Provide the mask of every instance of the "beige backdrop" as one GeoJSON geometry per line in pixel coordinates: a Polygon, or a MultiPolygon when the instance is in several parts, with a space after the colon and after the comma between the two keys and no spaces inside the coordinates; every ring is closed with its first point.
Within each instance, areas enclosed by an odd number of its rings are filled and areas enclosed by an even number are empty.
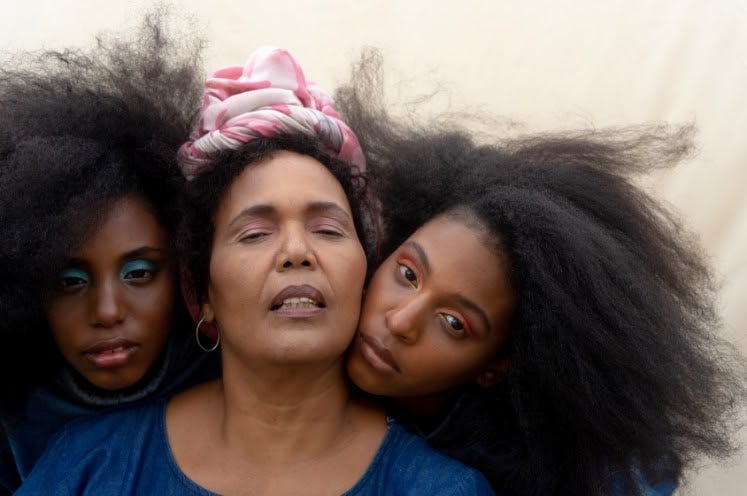
{"type": "MultiPolygon", "coordinates": [[[[207,51],[207,69],[243,62],[252,49],[264,43],[288,47],[302,63],[308,76],[329,90],[345,79],[351,62],[364,46],[377,46],[385,53],[392,101],[401,107],[415,96],[439,87],[444,90],[428,104],[437,110],[482,109],[502,116],[501,131],[515,132],[653,122],[696,123],[698,130],[698,156],[672,171],[652,178],[651,186],[678,209],[703,241],[723,282],[722,303],[727,335],[747,351],[747,197],[743,191],[747,174],[747,0],[580,0],[560,2],[549,0],[377,1],[325,0],[303,1],[273,0],[184,0],[174,2],[178,10],[192,15],[210,44],[207,51]]],[[[151,3],[143,0],[0,0],[0,47],[7,50],[89,44],[97,31],[135,25],[139,14],[151,3]]],[[[747,449],[727,465],[705,465],[677,494],[744,496],[747,490],[747,449]]]]}

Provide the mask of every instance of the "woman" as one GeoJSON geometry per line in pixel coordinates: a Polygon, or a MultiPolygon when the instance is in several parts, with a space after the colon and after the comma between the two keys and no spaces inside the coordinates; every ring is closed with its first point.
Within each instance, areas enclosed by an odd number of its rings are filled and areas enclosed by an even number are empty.
{"type": "Polygon", "coordinates": [[[355,136],[336,113],[330,99],[316,87],[307,84],[295,60],[284,50],[266,48],[257,51],[244,66],[219,70],[208,81],[198,128],[180,153],[182,169],[191,180],[186,190],[187,215],[183,231],[191,282],[202,313],[198,329],[209,323],[218,334],[223,377],[156,404],[77,423],[61,431],[18,494],[100,494],[110,491],[123,494],[493,494],[481,474],[439,454],[384,415],[383,410],[350,395],[342,358],[355,332],[371,243],[358,240],[366,225],[366,191],[360,175],[363,164],[355,136]]]}
{"type": "Polygon", "coordinates": [[[495,145],[478,145],[465,130],[399,125],[387,116],[377,98],[377,59],[369,59],[338,97],[344,114],[359,135],[383,206],[384,252],[388,254],[367,288],[358,334],[346,365],[351,378],[362,390],[387,399],[393,413],[438,449],[484,472],[497,494],[650,495],[671,494],[682,474],[702,454],[721,458],[733,451],[731,416],[745,400],[744,369],[731,347],[719,341],[710,275],[697,246],[672,215],[633,183],[635,173],[672,162],[688,150],[689,137],[658,129],[536,137],[495,145]]]}
{"type": "Polygon", "coordinates": [[[201,89],[194,50],[179,51],[163,30],[160,16],[148,17],[135,44],[122,39],[102,39],[95,50],[28,55],[3,66],[0,76],[0,148],[0,226],[5,238],[0,247],[2,335],[1,380],[0,487],[11,492],[28,475],[53,433],[74,418],[176,392],[218,373],[217,357],[203,354],[195,342],[190,321],[179,296],[178,273],[173,238],[178,218],[177,201],[181,176],[175,160],[176,150],[188,132],[192,109],[201,89]]]}

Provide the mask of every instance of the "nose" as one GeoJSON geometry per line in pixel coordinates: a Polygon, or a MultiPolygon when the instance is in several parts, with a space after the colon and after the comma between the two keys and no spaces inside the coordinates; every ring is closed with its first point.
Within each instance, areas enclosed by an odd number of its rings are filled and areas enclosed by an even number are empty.
{"type": "Polygon", "coordinates": [[[316,267],[317,261],[308,237],[305,226],[300,225],[296,225],[286,228],[280,249],[277,256],[276,267],[279,272],[293,268],[305,268],[312,269],[316,267]]]}
{"type": "Polygon", "coordinates": [[[125,305],[123,300],[122,289],[116,281],[104,281],[91,288],[89,301],[91,314],[91,321],[94,327],[109,328],[121,323],[125,318],[125,305]]]}
{"type": "Polygon", "coordinates": [[[400,301],[392,308],[385,312],[385,320],[387,327],[392,335],[404,342],[410,344],[414,344],[419,338],[422,331],[424,320],[424,303],[416,295],[400,301]]]}

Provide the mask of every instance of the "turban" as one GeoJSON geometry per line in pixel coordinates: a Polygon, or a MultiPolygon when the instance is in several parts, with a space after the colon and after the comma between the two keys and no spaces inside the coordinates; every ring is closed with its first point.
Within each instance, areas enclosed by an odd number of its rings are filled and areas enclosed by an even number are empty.
{"type": "Polygon", "coordinates": [[[189,139],[179,150],[179,162],[182,173],[189,180],[213,168],[213,155],[223,151],[236,149],[256,138],[270,138],[279,134],[300,132],[318,138],[327,153],[336,158],[357,167],[360,173],[365,172],[365,160],[356,136],[336,111],[331,97],[313,83],[306,81],[301,67],[287,50],[271,47],[262,47],[254,52],[244,66],[231,66],[217,70],[206,82],[199,120],[189,139]]]}

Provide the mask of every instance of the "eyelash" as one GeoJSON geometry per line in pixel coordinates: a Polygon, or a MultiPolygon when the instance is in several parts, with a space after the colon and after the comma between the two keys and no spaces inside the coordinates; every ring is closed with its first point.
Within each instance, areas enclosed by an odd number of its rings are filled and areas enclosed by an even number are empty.
{"type": "MultiPolygon", "coordinates": [[[[471,336],[468,324],[463,320],[453,315],[446,313],[440,313],[445,330],[452,336],[458,339],[465,339],[471,336]],[[452,318],[454,323],[458,323],[461,329],[457,329],[449,322],[452,318]]],[[[418,279],[414,269],[402,261],[397,261],[397,270],[400,277],[407,283],[414,287],[417,287],[418,279]]]]}
{"type": "Polygon", "coordinates": [[[335,222],[330,220],[324,219],[319,219],[319,221],[314,223],[310,226],[310,229],[313,233],[331,237],[340,237],[344,236],[344,230],[335,222]]]}
{"type": "MultiPolygon", "coordinates": [[[[308,228],[313,233],[327,237],[336,238],[344,236],[344,231],[340,228],[336,226],[332,226],[327,224],[321,225],[314,225],[308,228]]],[[[242,242],[249,242],[259,240],[273,233],[268,229],[258,229],[256,228],[241,235],[238,240],[242,242]]]]}
{"type": "Polygon", "coordinates": [[[257,240],[269,235],[269,232],[259,231],[253,231],[242,235],[239,239],[239,241],[244,242],[248,242],[257,240]]]}
{"type": "Polygon", "coordinates": [[[84,270],[72,268],[68,268],[61,271],[58,277],[58,286],[63,291],[72,292],[90,283],[90,277],[84,270]]]}
{"type": "MultiPolygon", "coordinates": [[[[150,260],[142,259],[136,259],[125,262],[121,268],[119,274],[120,279],[130,284],[146,284],[152,280],[160,270],[158,264],[150,260]]],[[[91,277],[85,270],[77,268],[66,268],[61,271],[58,277],[58,286],[61,291],[66,292],[74,292],[90,284],[91,282],[91,277]]]]}
{"type": "Polygon", "coordinates": [[[417,287],[418,278],[413,268],[404,263],[400,261],[401,262],[397,262],[397,270],[400,276],[408,283],[414,287],[417,287]],[[408,277],[407,273],[411,274],[412,278],[408,277]]]}
{"type": "Polygon", "coordinates": [[[152,261],[144,259],[138,259],[125,262],[120,270],[120,279],[137,284],[143,284],[152,280],[158,272],[159,268],[157,264],[152,261]],[[135,275],[135,273],[143,273],[140,275],[135,275]]]}
{"type": "Polygon", "coordinates": [[[446,330],[449,333],[453,336],[459,339],[465,339],[470,337],[467,324],[460,319],[450,314],[445,313],[441,313],[446,330]],[[453,322],[458,323],[461,327],[461,329],[456,329],[450,322],[449,318],[453,319],[453,322]]]}

